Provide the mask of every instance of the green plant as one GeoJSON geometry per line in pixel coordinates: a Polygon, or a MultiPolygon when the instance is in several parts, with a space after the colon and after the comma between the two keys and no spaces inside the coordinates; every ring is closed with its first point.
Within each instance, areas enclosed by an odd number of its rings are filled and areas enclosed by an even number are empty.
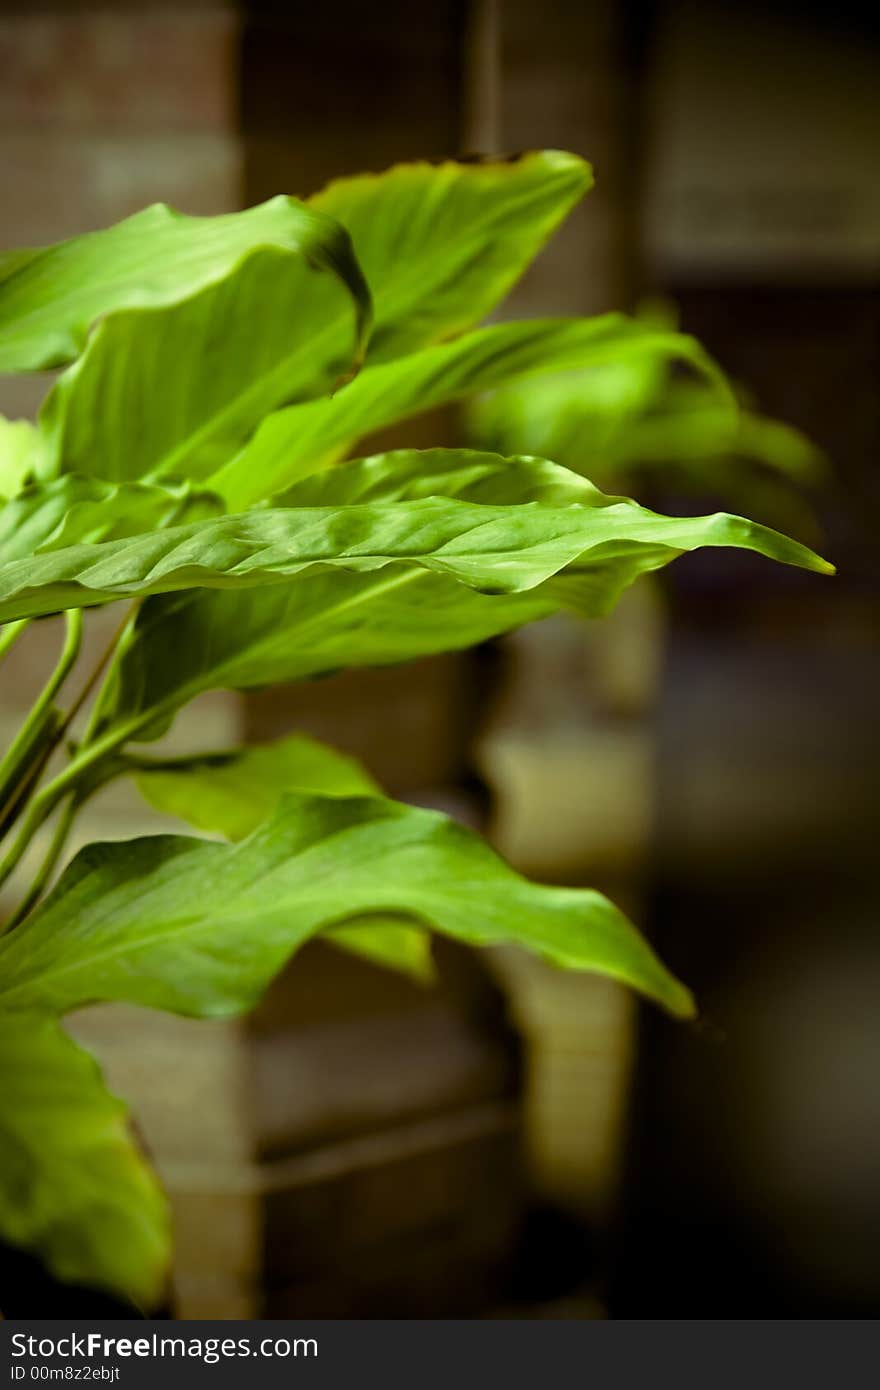
{"type": "MultiPolygon", "coordinates": [[[[713,496],[759,513],[763,519],[813,532],[816,524],[801,492],[825,481],[828,469],[822,453],[797,429],[758,413],[741,390],[736,410],[707,376],[682,376],[674,359],[661,353],[628,356],[597,367],[515,379],[467,404],[466,433],[475,446],[503,454],[526,452],[551,458],[603,487],[639,492],[659,481],[663,487],[700,497],[713,496]]],[[[647,303],[638,318],[658,330],[674,328],[675,316],[669,304],[647,303]]]]}
{"type": "Polygon", "coordinates": [[[389,801],[355,763],[306,739],[172,762],[137,749],[164,734],[183,704],[207,689],[255,687],[467,646],[558,610],[600,616],[638,576],[702,545],[733,545],[822,572],[831,568],[797,543],[737,517],[668,518],[612,496],[554,462],[453,449],[390,452],[335,466],[359,438],[403,416],[531,373],[676,359],[691,365],[731,409],[722,377],[692,338],[620,316],[474,326],[493,308],[590,183],[589,167],[572,155],[544,152],[507,163],[405,167],[337,182],[305,204],[285,197],[236,215],[194,220],[157,206],[102,232],[0,259],[0,370],[61,369],[34,424],[5,422],[0,438],[0,650],[6,655],[29,622],[63,612],[66,631],[58,664],[0,765],[0,825],[8,843],[0,880],[17,886],[0,946],[0,1236],[39,1252],[58,1275],[123,1291],[147,1305],[160,1292],[170,1243],[164,1199],[92,1063],[55,1021],[79,1006],[113,999],[208,1018],[247,1009],[298,945],[315,934],[417,974],[428,967],[425,925],[476,946],[511,941],[564,967],[604,972],[687,1017],[694,1003],[618,910],[596,892],[528,884],[471,834],[442,816],[389,801]],[[214,837],[163,835],[85,848],[48,891],[75,815],[110,778],[133,776],[149,801],[214,837]],[[124,604],[113,643],[65,708],[58,702],[80,655],[83,609],[124,604]],[[33,861],[35,835],[56,818],[44,856],[33,861]]]}

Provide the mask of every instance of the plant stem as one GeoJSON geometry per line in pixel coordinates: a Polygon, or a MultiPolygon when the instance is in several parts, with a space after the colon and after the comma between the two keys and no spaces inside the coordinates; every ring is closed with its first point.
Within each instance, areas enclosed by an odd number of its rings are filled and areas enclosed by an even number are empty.
{"type": "MultiPolygon", "coordinates": [[[[69,797],[60,815],[47,853],[25,896],[6,925],[5,931],[11,930],[24,920],[43,894],[65,846],[76,815],[90,794],[74,791],[69,797]]],[[[88,722],[79,745],[80,752],[89,746],[99,722],[109,686],[109,680],[124,648],[124,638],[133,623],[137,609],[129,612],[124,622],[116,631],[113,640],[64,723],[66,728],[85,699],[112,650],[113,657],[101,688],[90,713],[88,722]]]]}
{"type": "Polygon", "coordinates": [[[70,795],[59,816],[48,851],[26,894],[5,926],[4,931],[10,931],[26,918],[42,895],[51,877],[53,871],[62,853],[76,815],[82,802],[75,793],[70,795]]]}
{"type": "Polygon", "coordinates": [[[150,720],[142,715],[125,724],[112,729],[101,739],[80,750],[68,766],[64,769],[32,799],[22,822],[18,836],[0,866],[0,888],[6,882],[23,857],[35,833],[48,818],[65,794],[74,787],[82,774],[120,746],[150,720]]]}
{"type": "Polygon", "coordinates": [[[4,838],[23,810],[31,793],[39,781],[55,746],[54,735],[61,721],[60,711],[54,709],[49,712],[33,761],[24,764],[19,780],[11,791],[0,819],[0,841],[4,838]]]}
{"type": "Polygon", "coordinates": [[[30,619],[22,619],[4,625],[0,633],[0,660],[2,660],[29,625],[30,619]]]}
{"type": "MultiPolygon", "coordinates": [[[[127,634],[134,620],[138,606],[136,603],[129,611],[115,630],[80,692],[65,715],[56,738],[56,743],[66,734],[80,710],[88,698],[108,664],[107,677],[111,674],[119,657],[123,639],[127,634]]],[[[101,700],[106,690],[106,679],[89,721],[88,729],[83,739],[87,739],[97,722],[101,700]]]]}
{"type": "Polygon", "coordinates": [[[82,610],[74,609],[65,613],[65,641],[57,664],[0,764],[0,819],[5,819],[5,813],[19,801],[31,778],[34,760],[38,761],[38,774],[63,731],[63,726],[54,725],[53,710],[55,698],[78,658],[82,643],[82,610]]]}
{"type": "MultiPolygon", "coordinates": [[[[27,808],[17,837],[0,866],[0,888],[5,883],[22,859],[36,833],[67,793],[72,790],[85,772],[119,747],[148,720],[149,716],[140,715],[124,724],[108,730],[104,737],[93,741],[112,676],[124,650],[126,637],[133,625],[137,610],[137,605],[127,613],[62,723],[53,741],[53,748],[63,735],[93,688],[105,667],[110,663],[104,681],[93,706],[81,744],[68,766],[34,796],[27,808]]],[[[55,860],[61,852],[70,827],[68,823],[55,853],[55,860]]],[[[74,815],[86,798],[74,794],[73,801],[74,815]]],[[[14,916],[13,922],[20,920],[20,908],[14,916]]],[[[42,877],[42,867],[37,876],[42,877]]],[[[39,888],[41,893],[44,879],[39,888]]]]}

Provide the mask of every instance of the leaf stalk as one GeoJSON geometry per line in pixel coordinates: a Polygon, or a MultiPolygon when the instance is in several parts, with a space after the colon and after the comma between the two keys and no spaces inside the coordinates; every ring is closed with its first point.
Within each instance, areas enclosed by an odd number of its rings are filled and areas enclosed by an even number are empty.
{"type": "Polygon", "coordinates": [[[33,784],[35,763],[37,777],[63,730],[54,717],[54,704],[56,697],[76,662],[82,646],[83,618],[80,608],[65,612],[65,640],[57,664],[0,764],[0,821],[8,828],[8,812],[20,802],[23,791],[33,784]]]}

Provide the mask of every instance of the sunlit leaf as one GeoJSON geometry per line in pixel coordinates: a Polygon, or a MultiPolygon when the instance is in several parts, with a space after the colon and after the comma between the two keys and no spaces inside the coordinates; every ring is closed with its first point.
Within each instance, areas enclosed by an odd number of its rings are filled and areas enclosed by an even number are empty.
{"type": "Polygon", "coordinates": [[[136,784],[147,801],[162,814],[177,817],[198,830],[238,841],[252,833],[276,808],[284,792],[295,791],[342,796],[378,794],[378,786],[358,761],[306,736],[296,734],[274,742],[226,752],[162,761],[145,760],[133,768],[136,784]]]}
{"type": "MultiPolygon", "coordinates": [[[[334,275],[317,274],[310,254],[268,244],[255,249],[220,281],[181,301],[162,308],[123,310],[106,317],[92,334],[81,358],[62,373],[39,414],[45,449],[44,476],[67,470],[117,481],[182,476],[201,480],[229,457],[270,410],[282,403],[328,393],[349,373],[361,350],[355,335],[352,298],[347,285],[334,275]]],[[[362,286],[357,311],[364,316],[369,300],[362,286]]]]}
{"type": "MultiPolygon", "coordinates": [[[[827,573],[826,563],[794,542],[741,519],[720,514],[701,518],[663,518],[627,500],[608,497],[583,479],[542,459],[506,460],[469,451],[405,451],[356,462],[304,480],[291,495],[309,504],[284,511],[248,513],[242,522],[282,518],[286,549],[278,562],[289,575],[297,547],[316,545],[315,521],[326,530],[333,559],[301,565],[294,582],[224,592],[169,595],[147,601],[139,614],[134,636],[119,667],[107,719],[143,737],[157,737],[183,702],[210,688],[249,688],[324,674],[343,667],[387,664],[468,646],[563,608],[592,617],[608,611],[630,583],[687,551],[706,545],[731,545],[827,573]],[[371,525],[383,528],[385,560],[370,551],[368,538],[371,525]],[[334,510],[320,505],[326,494],[353,501],[334,510]],[[357,538],[356,551],[342,555],[346,535],[357,538]],[[391,536],[398,548],[391,559],[391,536]]],[[[266,566],[271,551],[262,549],[259,563],[266,566]]]]}
{"type": "Polygon", "coordinates": [[[38,463],[40,454],[40,434],[30,421],[24,419],[10,420],[0,415],[0,502],[15,496],[33,474],[38,463]]]}
{"type": "MultiPolygon", "coordinates": [[[[358,761],[303,735],[295,734],[268,744],[213,755],[159,762],[144,759],[133,766],[136,783],[143,796],[159,813],[177,817],[197,829],[236,841],[243,839],[274,812],[285,792],[294,791],[347,796],[379,793],[377,785],[358,761]]],[[[424,981],[432,974],[429,936],[410,922],[373,916],[330,927],[325,934],[334,944],[367,959],[424,981]]]]}
{"type": "MultiPolygon", "coordinates": [[[[181,705],[206,690],[254,688],[326,674],[348,667],[394,664],[425,655],[464,649],[561,608],[569,588],[563,579],[523,594],[488,596],[470,589],[450,578],[415,566],[398,566],[361,574],[340,570],[300,576],[295,582],[239,591],[201,591],[147,599],[138,617],[134,637],[119,667],[114,695],[108,702],[105,724],[129,729],[129,737],[154,738],[163,733],[181,705]]],[[[572,585],[571,607],[578,599],[572,585]]]]}
{"type": "Polygon", "coordinates": [[[0,1016],[0,1239],[38,1254],[60,1280],[100,1287],[149,1306],[159,1297],[170,1259],[170,1227],[166,1203],[156,1181],[129,1133],[124,1105],[105,1090],[96,1062],[64,1033],[54,1020],[41,1014],[2,1012],[0,1016]]]}
{"type": "Polygon", "coordinates": [[[510,457],[469,449],[403,449],[349,461],[341,466],[316,471],[296,483],[284,495],[283,504],[293,508],[400,502],[442,497],[477,503],[509,505],[536,503],[557,507],[577,505],[602,506],[621,500],[604,495],[586,478],[549,460],[532,456],[510,457]]]}
{"type": "Polygon", "coordinates": [[[369,914],[355,917],[323,930],[322,937],[334,946],[382,968],[396,971],[423,985],[434,984],[436,973],[431,948],[430,932],[403,919],[389,914],[369,914]]]}
{"type": "Polygon", "coordinates": [[[112,484],[99,479],[66,475],[47,483],[32,483],[0,509],[0,564],[71,546],[121,538],[180,523],[218,515],[222,510],[221,500],[213,494],[193,489],[188,483],[160,485],[112,484]]]}
{"type": "Polygon", "coordinates": [[[78,854],[45,904],[14,932],[0,940],[0,1005],[10,1009],[40,1007],[62,1012],[93,1000],[121,1000],[198,1016],[224,1016],[250,1006],[296,948],[324,928],[355,915],[373,912],[407,915],[469,945],[515,943],[560,966],[602,973],[628,984],[681,1015],[692,1013],[692,1000],[615,906],[590,890],[536,886],[516,874],[478,838],[444,816],[377,797],[345,798],[288,794],[274,817],[238,846],[168,835],[88,847],[78,854]]]}
{"type": "Polygon", "coordinates": [[[400,165],[385,172],[338,179],[309,200],[311,206],[331,215],[346,227],[374,297],[376,319],[367,360],[386,361],[474,326],[502,299],[565,216],[593,184],[590,166],[573,154],[544,150],[507,161],[400,165]]]}
{"type": "Polygon", "coordinates": [[[742,519],[721,514],[706,517],[670,518],[656,515],[627,500],[608,497],[592,488],[578,505],[559,507],[526,502],[500,505],[437,496],[408,501],[270,509],[214,518],[117,541],[73,546],[0,566],[0,622],[40,615],[67,608],[192,588],[248,588],[327,570],[363,574],[385,569],[385,588],[404,582],[411,571],[427,570],[488,594],[516,594],[534,589],[565,569],[586,581],[580,606],[587,612],[602,612],[638,574],[663,566],[683,551],[725,545],[752,550],[784,562],[827,573],[826,563],[788,538],[742,519]]]}
{"type": "MultiPolygon", "coordinates": [[[[537,320],[496,325],[467,334],[450,343],[428,347],[397,360],[367,367],[358,378],[331,398],[307,402],[272,413],[263,421],[252,440],[210,482],[224,496],[233,511],[286,487],[347,451],[352,441],[406,417],[456,399],[534,373],[547,373],[576,367],[595,369],[578,380],[606,380],[610,363],[625,368],[629,379],[640,370],[656,371],[656,362],[685,361],[709,379],[713,389],[705,392],[720,416],[736,414],[718,371],[696,341],[683,334],[660,331],[622,315],[611,314],[591,319],[537,320]]],[[[590,458],[592,435],[584,429],[579,440],[582,458],[590,458]]],[[[501,452],[532,452],[556,458],[550,449],[533,449],[530,442],[523,449],[501,452]]]]}
{"type": "MultiPolygon", "coordinates": [[[[247,211],[206,218],[187,216],[158,203],[113,226],[43,248],[8,252],[0,257],[0,372],[39,370],[72,361],[84,350],[89,332],[98,319],[121,310],[151,311],[177,303],[236,274],[250,255],[269,246],[298,264],[307,261],[338,278],[351,298],[345,311],[350,326],[354,300],[364,329],[369,309],[368,297],[346,233],[336,222],[291,198],[278,197],[247,211]]],[[[168,361],[165,385],[170,387],[174,366],[168,361]]],[[[186,351],[186,344],[176,344],[175,361],[186,351]]]]}

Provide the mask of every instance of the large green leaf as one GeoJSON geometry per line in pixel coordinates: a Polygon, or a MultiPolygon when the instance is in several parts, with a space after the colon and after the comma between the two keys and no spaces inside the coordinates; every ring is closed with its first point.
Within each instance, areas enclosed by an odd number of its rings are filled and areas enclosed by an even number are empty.
{"type": "Polygon", "coordinates": [[[0,508],[0,563],[4,564],[72,545],[87,544],[134,535],[185,521],[190,522],[222,513],[222,503],[215,494],[194,490],[188,483],[160,485],[132,484],[112,484],[99,479],[67,475],[49,482],[31,484],[0,508]]]}
{"type": "Polygon", "coordinates": [[[167,1206],[155,1179],[128,1132],[124,1105],[106,1091],[95,1062],[61,1030],[54,1020],[41,1014],[2,1012],[0,1016],[0,1238],[39,1254],[56,1276],[66,1281],[98,1286],[150,1306],[158,1298],[170,1261],[170,1230],[167,1206]]]}
{"type": "Polygon", "coordinates": [[[134,637],[118,669],[114,698],[107,704],[107,720],[133,737],[154,738],[164,732],[179,707],[206,689],[246,689],[326,674],[342,668],[397,663],[425,655],[464,649],[555,611],[565,602],[564,580],[522,595],[483,596],[448,577],[412,566],[357,574],[340,571],[309,574],[294,582],[254,590],[187,593],[148,599],[138,617],[134,637]]]}
{"type": "MultiPolygon", "coordinates": [[[[269,744],[188,759],[141,761],[132,765],[138,789],[150,804],[164,815],[176,816],[198,830],[221,835],[232,842],[244,839],[275,811],[284,793],[292,791],[348,796],[378,793],[378,786],[356,759],[348,757],[307,736],[295,734],[269,744]]],[[[431,977],[430,940],[425,932],[404,921],[372,916],[329,928],[326,934],[333,944],[380,964],[424,980],[431,977]]]]}
{"type": "Polygon", "coordinates": [[[161,308],[124,310],[106,317],[92,334],[81,358],[60,377],[43,406],[40,421],[45,443],[44,475],[64,470],[97,475],[114,481],[173,476],[204,477],[231,455],[265,415],[281,403],[327,393],[347,375],[360,355],[369,294],[361,283],[357,303],[362,322],[355,338],[349,287],[334,275],[316,274],[313,260],[302,252],[269,245],[256,248],[221,280],[182,301],[161,308]]]}
{"type": "Polygon", "coordinates": [[[118,999],[186,1014],[220,1017],[249,1007],[296,948],[319,931],[351,916],[372,912],[408,915],[470,945],[515,943],[561,966],[600,972],[634,987],[681,1016],[694,1009],[688,991],[671,977],[633,927],[611,903],[592,890],[536,886],[519,876],[476,837],[444,816],[382,799],[287,795],[270,821],[239,846],[166,836],[86,847],[73,861],[44,905],[0,943],[0,1004],[11,1009],[43,1008],[63,1012],[90,1001],[118,999]]]}
{"type": "MultiPolygon", "coordinates": [[[[356,304],[362,332],[369,314],[369,297],[346,231],[330,217],[289,197],[278,197],[247,211],[206,218],[187,216],[159,203],[113,226],[40,249],[13,251],[0,257],[0,372],[37,370],[70,362],[84,350],[89,331],[98,319],[121,310],[154,310],[175,304],[238,273],[249,256],[272,246],[279,272],[293,262],[331,272],[345,287],[350,298],[346,316],[351,323],[351,299],[356,304]]],[[[174,361],[165,361],[167,388],[179,368],[179,346],[174,361]]]]}
{"type": "Polygon", "coordinates": [[[23,419],[11,420],[0,415],[0,504],[4,500],[15,496],[34,473],[40,457],[41,440],[37,429],[30,421],[23,419]]]}
{"type": "Polygon", "coordinates": [[[482,580],[465,563],[441,570],[409,557],[362,573],[315,566],[291,583],[250,590],[181,594],[148,600],[139,614],[135,634],[120,665],[107,719],[141,737],[157,737],[183,703],[209,688],[249,688],[324,674],[340,668],[401,662],[419,656],[465,648],[563,608],[593,617],[609,610],[628,583],[698,544],[732,544],[826,571],[831,568],[797,544],[736,518],[722,516],[682,520],[658,517],[630,502],[607,497],[582,478],[541,459],[506,460],[469,451],[404,451],[355,462],[304,480],[290,495],[308,506],[292,508],[291,516],[317,515],[326,496],[352,502],[352,514],[364,515],[365,499],[378,499],[382,507],[409,509],[410,518],[451,507],[466,507],[470,515],[507,518],[500,528],[511,547],[507,554],[482,555],[482,580]],[[539,571],[537,551],[529,551],[529,532],[542,535],[560,519],[583,530],[574,560],[561,572],[556,560],[539,571]],[[490,498],[511,505],[489,506],[490,498]],[[597,544],[582,543],[587,532],[597,544]]]}
{"type": "Polygon", "coordinates": [[[368,354],[371,362],[386,361],[475,325],[500,301],[570,210],[592,184],[591,168],[575,155],[554,151],[528,153],[510,161],[402,165],[377,175],[367,174],[337,180],[310,199],[310,205],[330,214],[347,228],[374,297],[376,320],[368,354]]]}
{"type": "MultiPolygon", "coordinates": [[[[348,387],[331,398],[303,403],[272,413],[261,424],[252,440],[210,482],[225,497],[231,511],[245,508],[263,496],[275,494],[346,451],[352,441],[406,417],[450,401],[534,373],[625,364],[632,371],[672,358],[686,361],[714,381],[718,418],[736,413],[721,384],[720,374],[697,342],[686,335],[662,331],[617,313],[591,319],[539,320],[501,324],[475,331],[450,343],[432,346],[393,361],[368,367],[348,387]]],[[[590,432],[585,430],[579,440],[583,457],[590,459],[590,432]]],[[[607,370],[584,374],[586,380],[607,375],[607,370]]],[[[550,451],[527,446],[531,452],[558,457],[550,451]]]]}
{"type": "Polygon", "coordinates": [[[611,498],[591,488],[578,505],[555,507],[534,503],[494,505],[438,496],[406,501],[272,509],[210,519],[118,541],[74,546],[0,566],[0,621],[37,616],[62,609],[190,588],[247,588],[326,570],[365,574],[388,567],[385,586],[405,582],[410,570],[428,569],[484,593],[511,594],[532,590],[566,568],[582,580],[581,610],[597,614],[641,573],[661,567],[682,552],[718,544],[753,550],[783,562],[825,572],[831,567],[796,542],[745,520],[723,514],[692,518],[659,517],[628,500],[611,498]]]}

